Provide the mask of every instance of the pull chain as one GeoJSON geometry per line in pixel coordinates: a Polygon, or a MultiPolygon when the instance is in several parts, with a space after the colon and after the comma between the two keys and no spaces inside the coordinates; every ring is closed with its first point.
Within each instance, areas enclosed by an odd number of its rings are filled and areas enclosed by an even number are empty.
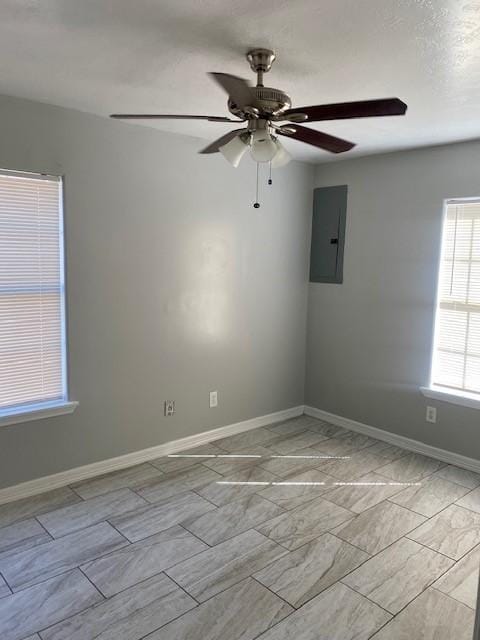
{"type": "Polygon", "coordinates": [[[253,207],[257,209],[260,208],[260,203],[258,202],[259,186],[259,164],[257,161],[256,176],[256,198],[253,207]]]}
{"type": "Polygon", "coordinates": [[[269,172],[268,185],[272,185],[272,165],[270,160],[269,165],[269,172]]]}

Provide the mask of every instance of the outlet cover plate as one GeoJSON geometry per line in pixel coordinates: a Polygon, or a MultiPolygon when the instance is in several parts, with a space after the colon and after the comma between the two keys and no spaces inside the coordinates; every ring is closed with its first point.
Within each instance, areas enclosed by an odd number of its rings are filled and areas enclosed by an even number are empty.
{"type": "Polygon", "coordinates": [[[218,406],[218,391],[211,391],[210,394],[210,408],[213,408],[218,406]]]}
{"type": "Polygon", "coordinates": [[[175,401],[173,400],[166,400],[164,403],[164,415],[167,417],[173,416],[175,412],[175,401]]]}

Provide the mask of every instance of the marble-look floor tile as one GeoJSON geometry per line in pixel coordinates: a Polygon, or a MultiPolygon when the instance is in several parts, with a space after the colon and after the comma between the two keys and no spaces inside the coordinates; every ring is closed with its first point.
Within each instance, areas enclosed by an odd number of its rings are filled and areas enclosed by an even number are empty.
{"type": "Polygon", "coordinates": [[[413,452],[378,469],[378,473],[399,482],[415,482],[420,481],[439,470],[441,467],[445,466],[444,463],[422,455],[414,453],[413,452]]]}
{"type": "Polygon", "coordinates": [[[86,529],[6,557],[0,561],[0,571],[14,591],[24,588],[69,570],[87,561],[116,550],[128,544],[124,537],[118,533],[109,523],[103,522],[86,529]]]}
{"type": "Polygon", "coordinates": [[[354,446],[356,450],[366,448],[379,443],[380,441],[374,438],[372,438],[361,433],[351,431],[347,430],[347,431],[339,436],[343,438],[354,446]]]}
{"type": "Polygon", "coordinates": [[[322,421],[315,417],[305,414],[301,415],[291,419],[290,420],[298,425],[299,428],[310,427],[308,426],[312,425],[320,424],[322,421]]]}
{"type": "Polygon", "coordinates": [[[158,478],[162,475],[161,471],[147,463],[135,466],[127,468],[90,479],[71,485],[71,488],[84,499],[88,499],[122,488],[133,488],[149,479],[158,478]]]}
{"type": "Polygon", "coordinates": [[[480,556],[480,547],[476,547],[459,561],[434,584],[433,587],[468,606],[474,610],[476,607],[477,591],[479,578],[480,556]]]}
{"type": "Polygon", "coordinates": [[[451,505],[437,515],[427,521],[409,534],[408,537],[430,548],[456,560],[460,559],[467,552],[480,543],[480,514],[468,510],[455,505],[451,505]]]}
{"type": "Polygon", "coordinates": [[[347,456],[364,449],[367,449],[378,442],[378,441],[362,434],[349,431],[345,433],[341,433],[327,440],[315,445],[315,448],[326,454],[334,456],[347,456]]]}
{"type": "Polygon", "coordinates": [[[64,487],[20,500],[0,505],[0,528],[13,523],[27,519],[59,508],[68,505],[81,502],[81,499],[69,487],[64,487]]]}
{"type": "Polygon", "coordinates": [[[269,460],[270,456],[272,455],[272,451],[262,446],[252,446],[235,453],[229,453],[225,451],[221,454],[219,454],[214,458],[205,459],[202,464],[222,475],[229,475],[236,472],[243,467],[260,465],[262,463],[269,460]]]}
{"type": "Polygon", "coordinates": [[[202,463],[185,470],[168,474],[164,474],[161,478],[153,479],[136,488],[137,493],[149,502],[154,503],[159,502],[177,494],[187,491],[203,487],[212,482],[224,479],[221,475],[206,467],[202,463]]]}
{"type": "Polygon", "coordinates": [[[307,429],[314,428],[322,422],[317,419],[304,414],[295,418],[292,418],[282,422],[273,424],[265,427],[280,435],[285,435],[289,433],[297,432],[298,433],[307,429]]]}
{"type": "Polygon", "coordinates": [[[391,613],[396,614],[423,591],[441,575],[452,566],[453,561],[438,553],[426,548],[407,538],[402,538],[367,562],[343,579],[343,582],[391,613]]]}
{"type": "Polygon", "coordinates": [[[143,506],[147,504],[145,500],[129,489],[118,489],[116,491],[52,511],[37,518],[53,537],[59,537],[87,527],[119,514],[124,513],[143,506]]]}
{"type": "Polygon", "coordinates": [[[409,509],[427,517],[431,517],[459,499],[467,493],[469,489],[435,476],[432,476],[415,485],[408,487],[390,499],[394,503],[409,509]]]}
{"type": "Polygon", "coordinates": [[[290,606],[255,581],[250,578],[220,593],[191,611],[152,634],[147,640],[252,640],[288,615],[292,610],[290,606]]]}
{"type": "Polygon", "coordinates": [[[480,474],[451,465],[447,465],[435,473],[435,475],[449,481],[471,489],[474,489],[480,485],[480,474]]]}
{"type": "Polygon", "coordinates": [[[471,640],[473,632],[474,614],[471,609],[434,589],[428,589],[410,604],[376,634],[370,640],[471,640]]]}
{"type": "Polygon", "coordinates": [[[81,569],[105,596],[109,597],[201,552],[209,548],[206,544],[202,542],[178,525],[114,552],[83,565],[81,569]]]}
{"type": "Polygon", "coordinates": [[[369,449],[352,452],[347,459],[338,459],[325,461],[318,467],[324,472],[344,482],[353,482],[364,475],[381,467],[385,464],[385,459],[377,455],[369,453],[369,449]]]}
{"type": "Polygon", "coordinates": [[[376,454],[388,461],[393,461],[403,457],[409,454],[409,451],[388,443],[388,442],[379,441],[375,444],[369,448],[369,452],[376,454]]]}
{"type": "Polygon", "coordinates": [[[319,451],[313,448],[306,448],[285,455],[279,454],[274,454],[272,451],[268,451],[269,456],[264,456],[259,462],[260,466],[270,472],[281,477],[298,474],[313,468],[319,467],[325,459],[326,455],[319,451]]]}
{"type": "Polygon", "coordinates": [[[14,553],[28,549],[52,540],[52,538],[39,523],[38,520],[32,519],[25,520],[7,526],[0,529],[0,559],[14,553]]]}
{"type": "MultiPolygon", "coordinates": [[[[260,637],[259,640],[368,640],[376,630],[390,620],[391,616],[379,607],[362,596],[344,585],[337,583],[310,601],[260,637]]],[[[408,639],[413,640],[413,636],[408,639]]]]}
{"type": "Polygon", "coordinates": [[[267,442],[276,438],[275,433],[263,427],[259,428],[223,438],[215,441],[214,444],[227,452],[234,453],[238,452],[245,448],[259,445],[263,445],[267,442]]]}
{"type": "MultiPolygon", "coordinates": [[[[284,436],[296,434],[300,433],[309,428],[309,426],[300,427],[295,420],[290,420],[272,425],[265,427],[274,433],[278,436],[282,435],[284,436]]],[[[314,424],[312,419],[312,425],[314,424]]]]}
{"type": "Polygon", "coordinates": [[[139,640],[196,606],[195,601],[163,574],[159,574],[108,599],[40,633],[42,640],[125,640],[139,640]]]}
{"type": "Polygon", "coordinates": [[[271,482],[281,481],[281,478],[269,472],[258,466],[249,466],[245,468],[240,468],[237,472],[227,476],[223,476],[219,479],[204,487],[196,490],[196,493],[218,506],[222,506],[231,502],[261,491],[264,486],[270,486],[271,482]]]}
{"type": "Polygon", "coordinates": [[[403,486],[373,472],[371,472],[351,482],[334,481],[338,484],[323,495],[326,499],[355,513],[360,513],[393,496],[403,490],[403,486]]]}
{"type": "Polygon", "coordinates": [[[351,512],[321,498],[314,499],[274,518],[257,527],[258,531],[282,545],[288,549],[293,550],[313,540],[351,517],[351,512]]]}
{"type": "Polygon", "coordinates": [[[279,454],[288,454],[292,452],[313,446],[327,439],[327,437],[314,431],[306,431],[299,433],[291,434],[277,438],[265,444],[266,447],[279,454]]]}
{"type": "Polygon", "coordinates": [[[255,574],[253,577],[295,607],[299,607],[329,587],[368,559],[369,555],[334,536],[327,533],[281,558],[255,574]]]}
{"type": "Polygon", "coordinates": [[[267,488],[259,492],[259,495],[273,502],[286,510],[292,509],[300,505],[310,501],[324,494],[331,489],[334,479],[315,469],[311,469],[302,473],[282,478],[276,478],[275,482],[267,488]]]}
{"type": "Polygon", "coordinates": [[[219,508],[212,512],[183,521],[183,526],[195,535],[210,545],[215,545],[241,533],[283,513],[283,509],[269,501],[262,498],[257,495],[252,495],[219,508]]]}
{"type": "Polygon", "coordinates": [[[150,461],[149,463],[165,473],[169,473],[181,471],[211,458],[218,454],[226,453],[223,450],[211,443],[202,445],[173,454],[159,458],[150,461]]]}
{"type": "Polygon", "coordinates": [[[354,452],[362,449],[361,444],[367,436],[363,436],[357,440],[354,436],[361,435],[352,433],[352,436],[343,434],[339,434],[331,438],[318,443],[314,448],[326,456],[330,456],[334,457],[339,456],[349,456],[354,452]]]}
{"type": "Polygon", "coordinates": [[[25,637],[95,604],[102,600],[102,596],[79,570],[76,569],[68,573],[61,575],[19,592],[0,600],[0,637],[4,640],[23,640],[25,637]]]}
{"type": "Polygon", "coordinates": [[[110,519],[112,525],[133,543],[165,530],[190,518],[201,515],[216,509],[214,505],[191,491],[174,496],[154,505],[149,505],[136,510],[110,519]]]}
{"type": "Polygon", "coordinates": [[[457,500],[456,504],[460,506],[480,514],[480,486],[465,495],[461,499],[457,500]]]}
{"type": "Polygon", "coordinates": [[[334,425],[330,423],[322,421],[317,421],[313,424],[311,424],[306,427],[309,430],[311,430],[321,434],[329,438],[335,437],[341,435],[346,435],[348,432],[348,430],[342,427],[334,425]]]}
{"type": "Polygon", "coordinates": [[[10,589],[1,575],[0,576],[0,598],[2,598],[6,596],[11,594],[11,590],[10,589]]]}
{"type": "Polygon", "coordinates": [[[274,561],[288,553],[285,549],[254,530],[250,530],[205,551],[181,563],[166,571],[168,575],[198,601],[202,602],[237,583],[274,561]]]}
{"type": "Polygon", "coordinates": [[[388,502],[383,502],[362,513],[345,525],[335,529],[334,534],[372,555],[377,553],[420,525],[425,522],[426,518],[401,507],[388,502]]]}

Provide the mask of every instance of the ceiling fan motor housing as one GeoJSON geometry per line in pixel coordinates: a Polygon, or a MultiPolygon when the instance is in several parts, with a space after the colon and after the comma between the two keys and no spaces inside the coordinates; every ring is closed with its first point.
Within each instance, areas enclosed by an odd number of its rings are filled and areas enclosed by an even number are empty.
{"type": "MultiPolygon", "coordinates": [[[[256,103],[254,106],[262,113],[269,115],[275,115],[283,111],[291,108],[291,98],[284,92],[275,88],[257,86],[250,88],[255,95],[256,103]]],[[[242,119],[246,119],[252,116],[240,108],[229,98],[228,105],[229,111],[234,115],[242,119]]]]}

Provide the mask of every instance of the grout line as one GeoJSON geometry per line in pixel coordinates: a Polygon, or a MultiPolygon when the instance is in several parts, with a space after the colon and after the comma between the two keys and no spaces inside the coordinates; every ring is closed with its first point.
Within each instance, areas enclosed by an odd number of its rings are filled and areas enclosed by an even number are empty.
{"type": "MultiPolygon", "coordinates": [[[[211,504],[215,507],[215,510],[209,511],[205,513],[212,513],[216,510],[217,510],[222,507],[217,505],[205,496],[201,495],[198,491],[206,487],[198,487],[194,489],[190,489],[190,491],[207,502],[211,504]]],[[[231,501],[235,503],[236,500],[231,501]]],[[[220,505],[223,506],[227,506],[225,505],[220,505]]],[[[229,503],[226,504],[230,504],[230,501],[229,503]]]]}
{"type": "Polygon", "coordinates": [[[395,620],[396,616],[393,616],[383,624],[381,625],[370,635],[369,636],[367,640],[374,640],[376,635],[384,628],[395,620]]]}
{"type": "MultiPolygon", "coordinates": [[[[292,608],[292,611],[283,619],[287,618],[297,610],[297,608],[277,593],[276,593],[271,589],[269,587],[262,583],[258,580],[252,575],[245,579],[250,579],[255,581],[255,582],[263,588],[267,590],[271,593],[276,597],[281,600],[290,607],[292,608]]],[[[286,556],[281,556],[284,557],[286,556]]]]}
{"type": "MultiPolygon", "coordinates": [[[[128,544],[127,546],[133,544],[118,528],[114,525],[113,525],[111,521],[107,518],[102,522],[105,522],[111,526],[120,536],[125,539],[128,544]]],[[[101,556],[101,557],[105,557],[111,554],[105,554],[105,556],[101,556]]],[[[115,554],[115,551],[111,552],[115,554]]],[[[119,549],[115,550],[118,551],[119,549]]],[[[126,547],[121,547],[124,548],[126,547]]]]}
{"type": "Polygon", "coordinates": [[[27,591],[30,589],[46,583],[51,580],[59,578],[79,569],[79,565],[75,565],[70,567],[60,570],[56,573],[54,575],[50,575],[46,577],[42,576],[39,580],[32,583],[28,583],[20,586],[16,589],[12,589],[14,595],[18,593],[22,593],[27,591]]]}
{"type": "MultiPolygon", "coordinates": [[[[0,577],[3,578],[4,581],[10,591],[10,594],[2,597],[8,597],[9,595],[13,595],[14,591],[2,572],[0,572],[0,577]]],[[[1,597],[0,600],[2,599],[1,597]]]]}
{"type": "Polygon", "coordinates": [[[202,604],[201,602],[190,593],[180,584],[170,575],[166,573],[165,569],[164,571],[165,575],[184,593],[195,602],[199,605],[202,604]]]}
{"type": "MultiPolygon", "coordinates": [[[[39,517],[35,516],[32,518],[37,522],[50,538],[50,539],[48,542],[55,540],[55,539],[52,535],[46,528],[43,524],[38,518],[39,517]]],[[[41,545],[36,545],[39,546],[43,546],[41,545]]]]}
{"type": "Polygon", "coordinates": [[[396,615],[382,606],[377,602],[376,602],[369,597],[355,589],[349,585],[342,582],[343,578],[335,583],[334,582],[335,585],[340,583],[341,584],[355,593],[359,595],[364,598],[377,607],[381,609],[385,612],[391,617],[390,620],[392,620],[395,616],[396,615]]]}
{"type": "MultiPolygon", "coordinates": [[[[208,548],[201,551],[198,553],[201,553],[210,549],[218,545],[211,545],[207,542],[203,540],[197,535],[186,528],[183,523],[186,521],[177,524],[172,526],[178,526],[182,529],[187,533],[195,538],[202,543],[207,545],[208,548]]],[[[173,568],[171,567],[175,566],[180,563],[176,563],[175,565],[172,565],[167,568],[173,568]]],[[[195,556],[199,554],[194,554],[195,556]]]]}
{"type": "MultiPolygon", "coordinates": [[[[86,499],[81,496],[74,487],[73,485],[67,485],[68,488],[83,502],[87,501],[86,500],[86,499]]],[[[92,478],[93,481],[96,478],[92,478]]],[[[80,504],[78,503],[73,503],[76,504],[80,504]]]]}
{"type": "MultiPolygon", "coordinates": [[[[411,541],[416,543],[428,550],[443,556],[448,559],[456,563],[459,561],[451,557],[444,553],[430,547],[425,544],[414,539],[409,536],[415,529],[403,535],[403,537],[404,537],[411,541]]],[[[453,564],[451,568],[454,566],[453,564]]]]}
{"type": "Polygon", "coordinates": [[[102,597],[104,602],[105,601],[107,600],[107,596],[105,596],[92,580],[86,574],[79,565],[77,568],[88,581],[98,592],[102,597]]]}
{"type": "Polygon", "coordinates": [[[450,594],[448,594],[442,591],[433,585],[436,583],[434,583],[429,587],[433,590],[436,591],[443,596],[447,597],[453,600],[459,604],[467,607],[475,613],[476,609],[459,600],[450,594]]]}

